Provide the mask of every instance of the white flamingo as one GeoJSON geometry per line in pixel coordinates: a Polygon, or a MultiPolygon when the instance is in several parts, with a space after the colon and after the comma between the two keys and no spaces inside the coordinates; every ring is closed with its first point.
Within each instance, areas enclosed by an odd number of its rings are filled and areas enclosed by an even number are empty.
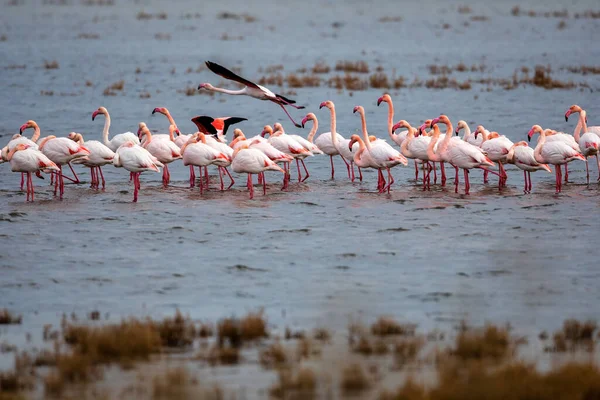
{"type": "MultiPolygon", "coordinates": [[[[8,152],[19,144],[25,144],[31,149],[38,149],[37,141],[40,135],[40,130],[35,121],[27,121],[35,124],[34,129],[34,133],[31,139],[24,137],[21,133],[13,135],[13,136],[6,146],[0,150],[0,163],[7,161],[8,152]]],[[[23,191],[23,186],[25,182],[25,173],[21,173],[21,183],[20,187],[23,191]]],[[[37,171],[36,176],[41,177],[37,171]]]]}
{"type": "MultiPolygon", "coordinates": [[[[301,181],[301,176],[298,159],[302,159],[312,155],[312,153],[306,149],[294,139],[290,136],[279,130],[274,132],[272,126],[266,125],[262,131],[261,136],[269,135],[268,142],[277,149],[293,157],[297,162],[299,181],[301,181]]],[[[284,163],[284,169],[286,172],[284,180],[284,184],[282,189],[287,189],[289,185],[290,173],[289,163],[284,163]]]]}
{"type": "MultiPolygon", "coordinates": [[[[313,155],[324,154],[312,141],[312,137],[310,140],[306,139],[299,135],[293,134],[288,134],[291,138],[295,140],[313,155]]],[[[310,175],[304,162],[304,157],[296,158],[298,170],[300,172],[298,163],[301,162],[303,167],[306,174],[304,178],[301,179],[301,183],[307,180],[310,175]]],[[[273,126],[273,130],[285,133],[283,126],[277,122],[273,126]]],[[[316,130],[312,133],[313,137],[316,131],[316,130]]]]}
{"type": "Polygon", "coordinates": [[[164,166],[150,152],[131,140],[126,140],[116,151],[113,160],[113,165],[116,167],[122,167],[129,171],[133,174],[134,192],[133,202],[137,202],[138,197],[138,193],[141,187],[139,177],[141,173],[147,171],[156,172],[160,173],[160,167],[164,166]]]}
{"type": "Polygon", "coordinates": [[[110,149],[114,152],[124,143],[129,140],[133,141],[134,144],[141,144],[136,134],[132,132],[127,132],[115,135],[112,139],[109,140],[109,130],[111,123],[111,119],[109,113],[105,107],[100,107],[92,113],[92,120],[95,120],[96,116],[101,115],[105,115],[105,121],[103,131],[103,143],[110,149]]]}
{"type": "Polygon", "coordinates": [[[270,159],[261,151],[257,149],[248,148],[248,144],[243,144],[234,151],[232,165],[233,172],[248,173],[247,184],[250,194],[250,199],[252,199],[254,195],[254,191],[252,179],[252,174],[258,174],[262,176],[261,180],[263,185],[263,195],[266,195],[266,180],[263,172],[269,170],[282,172],[285,176],[285,171],[270,159]]]}
{"type": "Polygon", "coordinates": [[[37,149],[31,148],[29,144],[19,143],[12,148],[6,155],[6,161],[11,163],[11,171],[25,173],[27,176],[27,196],[26,201],[34,201],[34,189],[31,176],[31,172],[39,173],[39,171],[48,172],[59,172],[60,170],[57,165],[37,149]]]}
{"type": "Polygon", "coordinates": [[[529,142],[535,133],[539,133],[540,137],[534,151],[534,156],[536,161],[543,164],[551,164],[555,165],[556,181],[556,194],[560,193],[562,189],[562,176],[561,165],[566,164],[571,161],[579,159],[586,162],[586,158],[578,151],[574,150],[571,146],[560,140],[547,142],[546,133],[539,125],[534,125],[530,130],[528,134],[529,142]]]}
{"type": "Polygon", "coordinates": [[[516,167],[524,171],[524,193],[531,193],[532,188],[531,173],[540,170],[545,170],[550,173],[552,172],[550,168],[547,164],[541,164],[535,160],[534,151],[525,141],[519,141],[521,142],[514,143],[507,156],[507,162],[516,166],[516,167]]]}
{"type": "MultiPolygon", "coordinates": [[[[208,175],[205,179],[202,175],[202,167],[204,167],[206,173],[208,165],[216,165],[220,168],[223,164],[230,165],[232,160],[228,154],[219,151],[207,144],[206,138],[204,134],[200,132],[196,132],[181,148],[181,152],[183,156],[183,164],[186,166],[191,166],[193,171],[193,166],[198,166],[200,171],[200,181],[199,186],[201,195],[203,193],[206,180],[208,190],[208,175]]],[[[193,187],[195,176],[190,179],[190,187],[193,187]]]]}
{"type": "Polygon", "coordinates": [[[84,142],[83,134],[72,132],[67,137],[89,150],[90,154],[86,157],[79,158],[73,161],[74,164],[81,164],[89,168],[90,168],[91,182],[91,188],[99,189],[100,177],[102,182],[102,188],[105,189],[105,179],[104,179],[101,167],[104,165],[111,164],[115,154],[110,148],[98,141],[92,140],[84,142]]]}
{"type": "MultiPolygon", "coordinates": [[[[170,174],[168,168],[168,164],[178,159],[182,158],[180,150],[175,143],[169,140],[154,140],[154,137],[144,122],[139,122],[138,135],[145,135],[146,137],[143,143],[142,147],[146,149],[164,165],[162,181],[164,186],[168,185],[170,181],[170,174]]],[[[176,128],[174,125],[170,125],[169,129],[172,135],[176,128]]]]}
{"type": "MultiPolygon", "coordinates": [[[[428,170],[426,174],[424,172],[423,185],[423,190],[430,190],[430,173],[432,169],[427,154],[427,148],[431,140],[430,136],[422,135],[415,137],[415,133],[417,133],[417,129],[413,128],[406,120],[401,120],[392,127],[393,132],[399,128],[406,128],[408,133],[405,140],[403,140],[401,147],[401,154],[404,156],[415,160],[415,166],[417,166],[417,160],[422,163],[425,163],[428,170]]],[[[416,169],[416,180],[418,177],[418,169],[416,169]]]]}
{"type": "Polygon", "coordinates": [[[479,125],[475,133],[475,137],[481,136],[483,137],[481,145],[479,146],[487,155],[491,160],[498,163],[500,173],[499,184],[500,189],[506,186],[507,175],[503,165],[506,161],[507,154],[514,143],[503,135],[501,136],[496,132],[486,133],[488,132],[479,125]]]}
{"type": "Polygon", "coordinates": [[[203,83],[198,86],[198,90],[205,89],[211,91],[223,93],[231,95],[246,95],[261,100],[271,101],[280,106],[297,128],[302,126],[295,122],[284,106],[288,105],[298,109],[302,109],[305,107],[295,105],[295,101],[278,94],[273,93],[272,91],[260,85],[254,83],[243,78],[222,66],[206,60],[206,64],[209,69],[216,74],[226,79],[235,81],[245,86],[245,87],[239,90],[231,90],[215,87],[208,83],[203,83]]]}
{"type": "Polygon", "coordinates": [[[567,121],[570,114],[575,113],[579,113],[579,117],[577,125],[574,132],[574,138],[580,148],[582,153],[586,159],[586,175],[587,183],[589,186],[589,168],[587,158],[593,156],[597,157],[596,158],[599,174],[598,181],[600,181],[600,161],[598,160],[598,156],[600,144],[600,136],[590,131],[587,125],[587,112],[577,105],[574,105],[569,108],[565,114],[565,120],[567,121]],[[582,128],[584,133],[580,135],[582,128]]]}
{"type": "Polygon", "coordinates": [[[70,165],[70,162],[76,159],[89,156],[90,152],[86,147],[78,144],[67,138],[50,135],[42,139],[38,144],[39,150],[57,165],[60,172],[56,174],[54,191],[55,195],[58,189],[59,193],[61,200],[64,193],[64,176],[62,172],[62,165],[66,164],[70,165]]]}
{"type": "MultiPolygon", "coordinates": [[[[361,127],[363,135],[363,141],[367,151],[375,164],[379,166],[378,170],[379,182],[378,186],[380,193],[386,192],[390,193],[390,188],[394,181],[393,177],[391,174],[391,168],[400,164],[407,166],[407,159],[399,152],[384,141],[376,140],[372,144],[367,131],[366,120],[363,106],[355,106],[353,110],[353,114],[358,112],[361,119],[361,127]],[[382,169],[386,169],[388,173],[388,185],[385,184],[385,180],[383,176],[382,169]]],[[[349,142],[348,149],[352,149],[352,142],[349,142]]]]}

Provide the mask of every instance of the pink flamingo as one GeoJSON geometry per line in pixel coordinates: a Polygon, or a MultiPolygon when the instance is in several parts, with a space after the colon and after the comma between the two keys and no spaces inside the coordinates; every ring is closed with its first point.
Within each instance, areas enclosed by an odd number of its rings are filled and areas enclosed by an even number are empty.
{"type": "Polygon", "coordinates": [[[295,105],[296,102],[278,94],[273,93],[272,91],[260,85],[254,83],[243,78],[222,66],[206,60],[206,64],[209,69],[216,74],[226,79],[232,80],[246,86],[239,90],[231,90],[215,87],[208,83],[203,83],[198,86],[198,90],[205,89],[210,91],[223,93],[231,95],[246,95],[261,100],[269,101],[273,102],[281,107],[296,127],[300,128],[301,126],[293,120],[293,119],[284,106],[288,105],[297,109],[302,109],[305,107],[295,105]]]}
{"type": "MultiPolygon", "coordinates": [[[[269,135],[268,142],[277,149],[293,157],[294,159],[305,158],[312,155],[312,153],[306,149],[294,139],[280,130],[274,132],[272,126],[266,125],[262,131],[261,136],[269,135]]],[[[282,189],[288,189],[290,172],[289,163],[284,163],[284,169],[286,172],[284,179],[284,184],[282,189]]],[[[301,181],[301,175],[298,162],[298,169],[299,181],[301,181]]]]}
{"type": "Polygon", "coordinates": [[[599,174],[598,181],[600,181],[600,161],[598,160],[598,156],[600,144],[600,136],[592,132],[590,132],[587,126],[587,114],[585,110],[581,109],[581,107],[573,104],[565,114],[565,120],[567,121],[570,114],[575,113],[579,113],[579,120],[574,132],[574,138],[580,148],[582,153],[586,159],[586,173],[587,183],[589,186],[589,168],[587,158],[593,156],[597,157],[596,158],[599,174]],[[582,128],[584,133],[580,135],[582,128]]]}
{"type": "MultiPolygon", "coordinates": [[[[430,190],[430,173],[433,168],[430,164],[427,154],[427,148],[431,140],[431,137],[424,135],[420,135],[415,138],[415,133],[418,133],[416,129],[411,126],[407,121],[401,120],[391,128],[394,131],[402,127],[407,129],[408,134],[406,138],[402,143],[401,148],[401,154],[404,156],[415,160],[415,166],[417,165],[416,161],[419,160],[426,166],[428,170],[426,174],[424,172],[423,185],[423,191],[430,190]]],[[[418,178],[418,168],[416,172],[418,178]]]]}
{"type": "Polygon", "coordinates": [[[27,196],[26,201],[34,201],[34,189],[31,176],[31,172],[56,172],[60,171],[59,167],[52,161],[42,153],[34,148],[30,148],[28,144],[23,143],[19,143],[12,148],[6,155],[6,161],[10,162],[12,171],[17,172],[26,173],[27,177],[27,196]]]}
{"type": "MultiPolygon", "coordinates": [[[[139,122],[138,136],[145,135],[146,139],[143,143],[142,147],[146,149],[164,165],[162,181],[164,186],[168,186],[170,179],[170,175],[167,164],[182,158],[180,150],[174,142],[169,140],[154,140],[152,134],[144,122],[139,122]]],[[[172,135],[177,128],[173,125],[169,126],[170,135],[172,135]]]]}
{"type": "Polygon", "coordinates": [[[248,144],[243,144],[235,150],[233,155],[232,168],[237,173],[248,173],[247,186],[250,193],[250,199],[254,198],[254,191],[252,179],[252,174],[258,174],[262,176],[263,191],[263,195],[266,195],[266,180],[264,176],[264,171],[270,170],[273,171],[278,171],[287,174],[284,170],[266,156],[264,153],[257,149],[248,148],[248,144]]]}
{"type": "Polygon", "coordinates": [[[550,168],[547,164],[540,164],[535,159],[534,150],[528,146],[527,142],[521,140],[520,142],[514,143],[507,156],[507,162],[516,166],[516,167],[524,171],[524,194],[531,193],[532,188],[531,173],[542,169],[551,173],[552,172],[550,168]]]}
{"type": "Polygon", "coordinates": [[[82,164],[90,169],[91,181],[91,188],[99,189],[99,175],[102,181],[102,188],[105,189],[105,179],[104,179],[101,167],[107,164],[112,164],[115,153],[106,146],[100,142],[93,140],[85,142],[82,134],[80,133],[71,132],[68,136],[69,139],[88,149],[90,153],[89,156],[80,158],[73,161],[76,164],[82,164]]]}
{"type": "Polygon", "coordinates": [[[531,141],[532,136],[536,133],[540,133],[540,137],[534,151],[534,156],[536,161],[542,164],[551,164],[555,165],[556,181],[556,194],[560,193],[562,189],[562,172],[560,166],[574,160],[578,159],[586,162],[586,158],[579,152],[575,150],[570,146],[561,141],[546,142],[546,132],[538,125],[534,125],[528,133],[528,140],[531,141]]]}
{"type": "MultiPolygon", "coordinates": [[[[20,134],[15,134],[8,143],[1,151],[0,163],[5,162],[9,151],[11,150],[19,144],[25,144],[29,146],[28,148],[34,149],[38,150],[38,146],[36,143],[39,138],[40,134],[39,126],[34,131],[34,133],[31,139],[26,138],[20,134]]],[[[25,173],[21,173],[21,183],[20,187],[22,191],[25,181],[25,173]]],[[[36,176],[43,178],[37,171],[36,176]]]]}
{"type": "Polygon", "coordinates": [[[113,159],[113,165],[116,167],[122,167],[129,171],[133,174],[134,190],[134,195],[133,202],[137,202],[138,198],[138,193],[141,188],[139,177],[141,173],[146,171],[159,172],[163,164],[158,161],[149,151],[131,141],[128,140],[121,145],[117,150],[113,159]]]}
{"type": "Polygon", "coordinates": [[[504,136],[500,136],[497,132],[492,132],[488,134],[486,130],[482,129],[481,124],[477,129],[475,133],[476,139],[480,134],[483,138],[480,147],[482,151],[486,153],[491,160],[498,163],[500,173],[499,184],[499,189],[506,186],[507,175],[503,165],[506,161],[507,154],[514,143],[504,136]]]}
{"type": "MultiPolygon", "coordinates": [[[[183,165],[198,166],[200,171],[200,181],[199,186],[201,195],[203,193],[205,180],[202,174],[202,167],[204,167],[206,172],[208,166],[213,164],[220,167],[224,164],[229,165],[231,164],[231,159],[229,155],[219,151],[208,145],[204,134],[200,132],[196,132],[181,148],[181,152],[183,155],[183,165]]],[[[190,182],[190,187],[193,187],[193,182],[194,176],[190,182]]],[[[206,181],[208,181],[208,177],[206,177],[206,181]]]]}

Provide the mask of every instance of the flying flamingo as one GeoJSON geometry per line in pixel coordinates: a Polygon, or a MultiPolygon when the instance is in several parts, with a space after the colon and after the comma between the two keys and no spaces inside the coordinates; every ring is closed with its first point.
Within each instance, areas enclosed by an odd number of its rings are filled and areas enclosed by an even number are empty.
{"type": "MultiPolygon", "coordinates": [[[[200,132],[196,132],[181,148],[181,152],[183,155],[183,164],[186,166],[198,166],[200,171],[200,181],[199,186],[201,195],[203,193],[205,180],[202,174],[202,167],[204,167],[206,172],[208,165],[216,165],[220,167],[223,163],[230,165],[232,160],[229,155],[221,152],[208,145],[204,134],[200,132]]],[[[193,187],[195,175],[190,181],[190,187],[193,187]]],[[[208,176],[206,180],[208,181],[208,176]]]]}
{"type": "Polygon", "coordinates": [[[562,176],[561,165],[577,159],[586,161],[586,158],[579,152],[575,150],[570,146],[561,141],[557,141],[547,142],[546,137],[546,132],[538,125],[534,125],[530,130],[528,134],[528,140],[531,141],[532,136],[536,133],[540,133],[540,137],[534,151],[534,156],[536,161],[543,164],[551,164],[555,165],[556,181],[556,194],[560,193],[562,189],[562,176]]]}
{"type": "Polygon", "coordinates": [[[86,157],[80,158],[73,161],[76,164],[82,164],[85,166],[90,168],[91,182],[91,187],[98,190],[100,181],[98,175],[98,173],[102,181],[102,188],[105,189],[105,180],[101,169],[102,165],[111,164],[115,154],[113,151],[99,141],[93,140],[85,142],[82,134],[80,133],[71,132],[68,136],[68,138],[83,146],[89,150],[90,154],[86,157]]]}
{"type": "MultiPolygon", "coordinates": [[[[40,129],[37,123],[33,120],[29,120],[24,124],[20,127],[20,135],[22,135],[23,131],[30,128],[34,130],[34,133],[31,140],[32,143],[25,138],[25,140],[14,137],[12,139],[18,140],[23,142],[21,143],[29,144],[32,148],[39,149],[39,143],[37,143],[40,135],[40,129]]],[[[74,179],[63,175],[63,178],[66,178],[74,183],[80,183],[80,181],[70,162],[66,162],[74,176],[74,179]]],[[[51,174],[51,185],[54,179],[54,174],[51,174]]],[[[22,179],[21,183],[23,183],[23,175],[22,179]]]]}
{"type": "Polygon", "coordinates": [[[536,161],[534,155],[534,150],[524,141],[519,141],[521,142],[514,143],[507,156],[507,163],[513,164],[524,172],[524,194],[531,193],[532,188],[531,173],[542,169],[551,173],[552,172],[550,168],[547,164],[541,164],[536,161]]]}
{"type": "Polygon", "coordinates": [[[128,140],[121,145],[117,150],[113,159],[113,165],[116,167],[122,167],[129,171],[133,174],[134,188],[134,195],[133,202],[137,202],[138,197],[138,193],[141,187],[139,177],[142,172],[147,171],[160,172],[160,167],[164,166],[150,152],[139,145],[130,140],[128,140]]]}
{"type": "MultiPolygon", "coordinates": [[[[138,136],[144,135],[147,137],[143,143],[142,147],[146,149],[164,165],[163,174],[163,185],[166,186],[170,183],[170,174],[168,168],[168,164],[178,159],[182,158],[179,147],[169,140],[154,140],[152,134],[144,122],[139,122],[138,136]]],[[[170,125],[169,129],[172,136],[176,128],[174,125],[170,125]]]]}
{"type": "Polygon", "coordinates": [[[6,156],[6,161],[10,162],[12,171],[15,172],[27,173],[27,196],[26,201],[34,201],[34,189],[31,176],[31,172],[58,172],[60,171],[59,167],[41,152],[33,148],[30,148],[28,144],[19,143],[10,150],[6,156]]]}
{"type": "Polygon", "coordinates": [[[570,114],[575,113],[579,113],[579,120],[574,132],[574,140],[578,143],[582,153],[586,159],[586,173],[587,183],[589,186],[589,168],[587,158],[594,155],[596,157],[599,174],[598,181],[600,181],[600,161],[598,160],[598,156],[600,144],[600,136],[592,132],[590,132],[587,126],[587,112],[577,105],[572,105],[565,114],[565,120],[567,121],[570,114]],[[580,136],[582,128],[584,133],[580,136]]]}
{"type": "Polygon", "coordinates": [[[223,117],[215,118],[208,116],[196,116],[190,120],[197,126],[199,131],[207,135],[207,139],[214,138],[218,141],[223,143],[227,143],[226,135],[229,127],[234,124],[247,120],[247,118],[237,117],[223,117]]]}
{"type": "MultiPolygon", "coordinates": [[[[301,173],[298,158],[305,158],[312,155],[312,153],[306,149],[289,135],[286,134],[279,130],[274,133],[272,127],[266,124],[260,136],[270,135],[268,141],[272,146],[281,151],[292,156],[297,162],[299,181],[301,181],[301,173]]],[[[283,190],[288,188],[290,172],[289,163],[284,163],[284,169],[286,173],[284,180],[283,190]]]]}
{"type": "Polygon", "coordinates": [[[238,173],[248,173],[247,186],[250,193],[250,199],[252,199],[254,195],[254,191],[252,179],[252,174],[258,174],[262,176],[263,191],[263,195],[266,195],[266,180],[264,176],[264,171],[270,170],[275,171],[279,171],[285,174],[287,173],[258,149],[248,148],[248,144],[243,144],[234,151],[232,165],[233,170],[238,173]]]}
{"type": "MultiPolygon", "coordinates": [[[[372,144],[367,131],[366,120],[364,113],[364,108],[361,106],[355,106],[353,110],[353,114],[358,112],[361,119],[361,126],[364,144],[369,155],[375,164],[379,166],[378,171],[379,179],[380,193],[384,193],[387,189],[388,195],[390,192],[390,188],[394,181],[393,177],[391,174],[391,168],[400,164],[407,165],[407,160],[401,153],[394,149],[384,141],[376,140],[372,144]],[[386,169],[388,173],[388,183],[386,187],[385,180],[383,176],[382,169],[386,169]]],[[[352,142],[350,142],[348,148],[348,149],[352,149],[352,142]]]]}
{"type": "MultiPolygon", "coordinates": [[[[321,103],[319,107],[320,109],[324,107],[329,108],[331,115],[331,131],[320,135],[315,142],[321,148],[327,145],[327,140],[328,138],[343,160],[347,167],[349,179],[354,182],[355,178],[353,161],[354,155],[353,153],[358,150],[359,145],[357,142],[351,150],[348,145],[351,139],[346,139],[336,131],[336,115],[335,106],[332,101],[328,100],[321,103]]],[[[359,176],[359,180],[362,181],[362,173],[359,166],[358,168],[359,176]]],[[[331,158],[332,166],[332,180],[334,175],[333,162],[333,158],[331,158]]]]}
{"type": "Polygon", "coordinates": [[[506,161],[506,157],[510,149],[514,143],[504,136],[500,136],[497,132],[494,132],[487,134],[480,125],[475,133],[476,138],[479,134],[483,137],[480,147],[487,155],[491,160],[498,163],[499,170],[501,175],[499,179],[499,189],[506,186],[507,175],[503,165],[506,161]]]}
{"type": "Polygon", "coordinates": [[[56,196],[57,189],[58,189],[61,200],[64,193],[64,176],[62,173],[62,165],[66,164],[70,165],[70,162],[76,159],[89,156],[90,152],[85,146],[80,145],[69,139],[61,137],[57,138],[53,134],[42,139],[38,145],[40,151],[58,166],[60,172],[56,174],[54,192],[56,196]]]}
{"type": "Polygon", "coordinates": [[[288,105],[298,109],[302,109],[305,107],[295,105],[295,101],[274,93],[270,90],[260,85],[254,83],[243,78],[229,70],[215,63],[206,60],[206,64],[209,69],[216,74],[226,79],[235,81],[245,86],[245,87],[239,90],[231,90],[215,87],[208,83],[203,83],[198,86],[198,90],[205,89],[210,91],[219,92],[231,95],[246,95],[261,100],[267,100],[279,105],[284,111],[296,127],[300,128],[302,126],[295,122],[284,106],[288,105]]]}

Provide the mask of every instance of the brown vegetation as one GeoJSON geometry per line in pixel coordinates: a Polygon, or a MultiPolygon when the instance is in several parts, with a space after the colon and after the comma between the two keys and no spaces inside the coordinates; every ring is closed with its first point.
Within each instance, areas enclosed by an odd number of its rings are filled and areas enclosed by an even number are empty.
{"type": "Polygon", "coordinates": [[[348,395],[353,394],[357,392],[362,392],[370,387],[370,383],[369,378],[360,364],[352,364],[342,370],[342,375],[340,381],[340,385],[343,392],[348,395]]]}
{"type": "Polygon", "coordinates": [[[545,351],[554,351],[559,352],[583,350],[586,351],[593,351],[595,347],[595,333],[597,329],[597,325],[595,321],[589,321],[583,322],[573,319],[564,321],[562,330],[557,332],[553,336],[553,341],[554,347],[547,347],[545,351]]]}
{"type": "Polygon", "coordinates": [[[168,16],[166,12],[160,12],[155,14],[147,13],[142,10],[137,14],[136,18],[139,20],[150,20],[152,19],[165,20],[169,17],[168,16]]]}
{"type": "Polygon", "coordinates": [[[375,335],[381,336],[394,335],[411,335],[409,336],[415,335],[416,325],[412,324],[401,324],[390,318],[386,317],[380,317],[376,322],[371,325],[371,333],[375,335]]]}
{"type": "Polygon", "coordinates": [[[104,89],[103,94],[103,95],[108,96],[116,96],[116,91],[122,91],[124,87],[125,82],[123,79],[112,84],[104,89]]]}
{"type": "Polygon", "coordinates": [[[499,360],[507,356],[510,350],[510,338],[507,328],[500,328],[494,325],[489,325],[482,330],[478,330],[464,329],[458,336],[456,340],[455,348],[450,352],[455,356],[463,360],[479,360],[489,358],[499,360]]]}
{"type": "Polygon", "coordinates": [[[336,71],[342,71],[348,73],[352,72],[359,73],[369,73],[369,67],[366,61],[337,61],[335,68],[336,71]]]}
{"type": "Polygon", "coordinates": [[[52,61],[49,61],[45,60],[44,63],[44,68],[47,69],[57,69],[59,68],[59,64],[56,60],[52,61]]]}
{"type": "Polygon", "coordinates": [[[278,375],[278,381],[270,390],[270,395],[275,398],[295,400],[307,399],[307,400],[315,398],[316,393],[317,381],[316,375],[311,369],[305,368],[300,368],[296,373],[292,373],[289,369],[280,369],[278,375]]]}
{"type": "Polygon", "coordinates": [[[0,310],[0,325],[7,324],[21,324],[22,320],[22,316],[20,315],[17,316],[11,313],[8,309],[4,308],[4,309],[0,310]]]}

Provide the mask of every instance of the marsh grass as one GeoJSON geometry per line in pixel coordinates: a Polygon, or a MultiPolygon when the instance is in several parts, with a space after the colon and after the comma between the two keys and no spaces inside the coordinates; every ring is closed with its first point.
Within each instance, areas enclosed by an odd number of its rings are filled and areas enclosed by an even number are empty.
{"type": "Polygon", "coordinates": [[[357,363],[353,363],[348,366],[343,368],[342,371],[340,381],[340,385],[342,392],[346,395],[350,395],[365,391],[366,390],[371,387],[371,381],[361,365],[357,363]]]}
{"type": "Polygon", "coordinates": [[[21,324],[22,322],[22,316],[20,315],[16,315],[10,312],[8,309],[4,308],[5,309],[0,310],[0,325],[21,324]]]}
{"type": "Polygon", "coordinates": [[[335,71],[340,71],[348,73],[352,72],[357,73],[369,73],[369,67],[367,61],[358,60],[360,61],[338,61],[335,67],[335,71]]]}
{"type": "Polygon", "coordinates": [[[286,368],[279,369],[278,374],[278,381],[270,388],[269,393],[272,397],[282,399],[297,400],[306,399],[308,400],[316,398],[317,380],[317,376],[313,370],[302,366],[301,368],[294,372],[286,368]]]}
{"type": "Polygon", "coordinates": [[[414,336],[416,329],[416,325],[412,324],[401,324],[391,318],[387,317],[380,317],[376,322],[371,325],[371,333],[378,336],[399,335],[405,335],[414,336]]]}

